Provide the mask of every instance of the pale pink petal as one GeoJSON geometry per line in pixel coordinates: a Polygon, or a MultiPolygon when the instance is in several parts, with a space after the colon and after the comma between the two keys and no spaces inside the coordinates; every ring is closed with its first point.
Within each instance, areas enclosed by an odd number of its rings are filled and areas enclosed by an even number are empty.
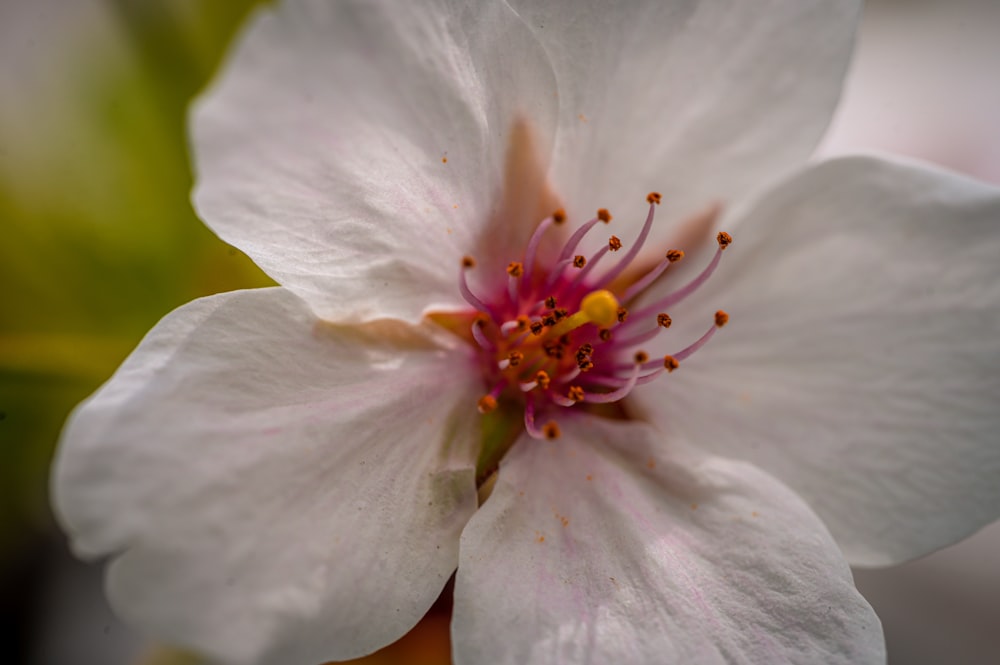
{"type": "Polygon", "coordinates": [[[583,418],[563,422],[563,437],[554,441],[520,440],[502,464],[493,494],[463,531],[452,634],[457,665],[484,663],[530,665],[573,663],[699,663],[844,663],[883,663],[885,656],[880,622],[853,585],[850,571],[825,527],[800,498],[777,481],[748,464],[698,453],[644,424],[583,418]]]}
{"type": "MultiPolygon", "coordinates": [[[[193,203],[212,230],[250,255],[272,277],[307,300],[319,316],[332,320],[365,320],[391,316],[416,320],[426,310],[460,306],[457,276],[461,257],[482,248],[481,240],[499,227],[493,215],[502,213],[503,166],[520,121],[530,127],[543,166],[555,123],[556,87],[546,56],[522,21],[501,1],[428,0],[420,2],[296,0],[257,13],[215,85],[196,103],[192,117],[192,143],[197,182],[193,203]]],[[[542,217],[523,219],[502,219],[506,228],[528,229],[514,236],[514,247],[487,245],[493,251],[517,249],[542,217]]]]}
{"type": "Polygon", "coordinates": [[[820,140],[836,105],[851,52],[860,3],[855,0],[772,0],[762,3],[725,0],[647,1],[608,4],[599,0],[542,2],[514,0],[510,3],[532,29],[552,61],[559,87],[559,130],[553,164],[554,182],[571,210],[581,217],[599,207],[610,208],[625,241],[643,221],[647,191],[661,191],[664,202],[657,221],[657,233],[662,236],[673,220],[687,217],[720,200],[729,209],[742,198],[802,165],[820,140]]]}
{"type": "Polygon", "coordinates": [[[706,287],[674,312],[670,338],[686,340],[721,307],[731,314],[731,322],[706,346],[661,384],[635,392],[643,410],[669,433],[703,441],[718,453],[746,459],[771,472],[806,498],[827,524],[853,564],[882,565],[913,558],[963,538],[1000,516],[1000,211],[1000,190],[959,176],[918,166],[869,158],[845,158],[825,163],[792,179],[765,198],[742,224],[718,271],[706,287]]]}
{"type": "Polygon", "coordinates": [[[381,331],[336,328],[318,321],[304,302],[282,288],[218,295],[183,306],[156,326],[108,384],[74,413],[63,435],[53,477],[55,510],[79,555],[112,555],[107,588],[113,605],[124,618],[163,639],[195,648],[226,662],[308,664],[367,653],[401,636],[426,612],[457,565],[459,531],[475,509],[474,460],[478,421],[474,406],[461,404],[476,388],[463,351],[438,346],[400,323],[381,331]]]}

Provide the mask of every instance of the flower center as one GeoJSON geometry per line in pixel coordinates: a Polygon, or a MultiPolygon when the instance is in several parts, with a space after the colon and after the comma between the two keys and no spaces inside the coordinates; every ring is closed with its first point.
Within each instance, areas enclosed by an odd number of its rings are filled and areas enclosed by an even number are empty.
{"type": "MultiPolygon", "coordinates": [[[[559,437],[559,420],[578,410],[601,412],[624,398],[636,387],[677,369],[683,361],[700,349],[730,317],[720,309],[705,333],[688,345],[666,356],[653,359],[640,347],[670,327],[673,322],[667,310],[688,297],[710,278],[732,238],[722,231],[717,236],[718,248],[709,264],[686,285],[638,309],[630,310],[632,303],[686,255],[680,249],[669,249],[654,268],[634,276],[629,273],[650,232],[661,197],[655,192],[648,195],[649,211],[638,237],[617,262],[602,271],[597,269],[608,255],[620,252],[625,245],[613,234],[605,245],[588,258],[576,252],[579,242],[599,224],[609,224],[613,218],[605,208],[571,234],[550,266],[537,260],[538,247],[547,231],[566,222],[565,212],[557,210],[538,225],[519,260],[510,262],[490,298],[479,297],[470,287],[465,275],[477,265],[471,257],[463,258],[458,287],[473,311],[447,317],[432,317],[452,329],[468,324],[468,338],[478,346],[482,372],[487,390],[478,400],[478,409],[483,415],[503,411],[507,422],[514,412],[526,433],[537,439],[559,437]]],[[[707,221],[715,221],[716,209],[707,221]]]]}

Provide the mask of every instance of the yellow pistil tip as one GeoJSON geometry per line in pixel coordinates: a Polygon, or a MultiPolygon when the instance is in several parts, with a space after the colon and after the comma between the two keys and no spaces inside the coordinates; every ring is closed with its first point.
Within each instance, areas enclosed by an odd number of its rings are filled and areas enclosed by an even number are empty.
{"type": "Polygon", "coordinates": [[[588,320],[601,327],[607,327],[618,321],[619,302],[610,291],[602,289],[588,294],[583,298],[580,308],[588,320]]]}

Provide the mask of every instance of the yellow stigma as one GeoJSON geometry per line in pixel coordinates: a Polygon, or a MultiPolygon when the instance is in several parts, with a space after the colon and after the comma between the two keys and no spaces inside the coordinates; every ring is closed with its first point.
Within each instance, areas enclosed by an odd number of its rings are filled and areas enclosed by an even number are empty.
{"type": "Polygon", "coordinates": [[[580,310],[586,317],[590,321],[601,327],[606,327],[617,321],[617,315],[619,304],[614,295],[609,290],[600,290],[589,293],[582,300],[580,310]]]}
{"type": "Polygon", "coordinates": [[[593,323],[599,327],[605,328],[618,321],[619,302],[609,290],[599,290],[587,294],[581,301],[580,310],[549,329],[547,337],[557,337],[588,323],[593,323]]]}

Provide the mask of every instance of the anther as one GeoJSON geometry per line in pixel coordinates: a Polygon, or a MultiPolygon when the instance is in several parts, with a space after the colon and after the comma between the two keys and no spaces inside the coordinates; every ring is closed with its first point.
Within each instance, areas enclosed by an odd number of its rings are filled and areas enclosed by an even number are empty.
{"type": "Polygon", "coordinates": [[[546,439],[553,440],[559,438],[561,434],[559,427],[554,421],[549,421],[543,426],[542,431],[543,434],[546,439]]]}
{"type": "Polygon", "coordinates": [[[577,365],[581,372],[587,372],[594,368],[594,363],[589,359],[577,359],[577,365]]]}
{"type": "Polygon", "coordinates": [[[507,356],[508,361],[510,366],[515,367],[519,365],[524,358],[524,354],[518,351],[510,351],[507,356]]]}
{"type": "Polygon", "coordinates": [[[550,387],[551,379],[547,372],[543,370],[539,370],[536,374],[535,379],[539,387],[546,391],[550,387]]]}
{"type": "Polygon", "coordinates": [[[657,322],[658,326],[665,328],[669,328],[672,323],[672,319],[668,314],[664,313],[657,314],[657,322]]]}
{"type": "Polygon", "coordinates": [[[511,277],[521,277],[524,271],[523,266],[520,262],[510,262],[507,267],[507,274],[511,277]]]}
{"type": "Polygon", "coordinates": [[[545,299],[544,303],[546,308],[551,309],[555,309],[557,304],[556,298],[554,296],[550,296],[545,299]]]}
{"type": "Polygon", "coordinates": [[[717,241],[721,250],[725,250],[733,241],[731,235],[725,232],[720,232],[717,236],[717,241]]]}
{"type": "Polygon", "coordinates": [[[470,256],[464,256],[462,260],[462,267],[470,269],[476,267],[476,261],[470,256]]]}
{"type": "Polygon", "coordinates": [[[649,356],[646,352],[639,350],[634,355],[634,362],[637,364],[641,364],[645,363],[649,360],[649,356]]]}
{"type": "Polygon", "coordinates": [[[558,225],[563,223],[566,221],[567,217],[565,210],[563,208],[559,208],[552,213],[552,218],[554,223],[558,225]]]}
{"type": "Polygon", "coordinates": [[[658,192],[650,192],[646,199],[648,203],[653,204],[657,204],[657,205],[661,203],[661,194],[658,192]]]}
{"type": "Polygon", "coordinates": [[[515,329],[519,332],[523,332],[527,330],[530,324],[530,319],[526,316],[522,315],[517,317],[516,322],[516,327],[515,329]]]}
{"type": "Polygon", "coordinates": [[[609,342],[612,338],[612,330],[605,328],[600,329],[598,334],[600,339],[605,342],[609,342]]]}
{"type": "Polygon", "coordinates": [[[609,239],[609,243],[608,244],[610,251],[617,251],[622,248],[622,243],[620,239],[616,236],[612,235],[609,239]]]}
{"type": "Polygon", "coordinates": [[[685,254],[683,250],[671,249],[666,253],[666,257],[671,263],[675,263],[680,260],[684,258],[685,254]]]}
{"type": "Polygon", "coordinates": [[[583,401],[585,397],[585,393],[582,387],[578,386],[571,386],[567,393],[567,397],[571,400],[575,402],[579,402],[583,401]]]}
{"type": "Polygon", "coordinates": [[[729,314],[722,310],[718,310],[715,314],[714,321],[715,319],[715,325],[720,328],[727,324],[729,320],[729,314]]]}
{"type": "Polygon", "coordinates": [[[482,414],[486,414],[491,412],[497,408],[497,400],[491,395],[486,395],[478,400],[478,411],[482,414]]]}
{"type": "Polygon", "coordinates": [[[674,357],[670,355],[666,355],[663,362],[664,366],[668,373],[673,371],[679,367],[679,363],[674,357]]]}
{"type": "Polygon", "coordinates": [[[624,307],[619,307],[616,312],[616,318],[619,323],[624,323],[628,317],[629,311],[624,307]]]}
{"type": "Polygon", "coordinates": [[[610,222],[613,217],[607,209],[602,208],[597,210],[597,218],[606,224],[610,222]]]}
{"type": "Polygon", "coordinates": [[[569,311],[563,308],[558,308],[553,311],[553,315],[556,321],[559,321],[569,316],[569,311]]]}
{"type": "Polygon", "coordinates": [[[584,267],[587,262],[586,258],[582,255],[576,255],[573,260],[573,266],[579,269],[584,267]]]}
{"type": "Polygon", "coordinates": [[[533,335],[537,336],[542,333],[544,328],[544,324],[540,321],[535,321],[530,324],[530,330],[533,335]]]}

